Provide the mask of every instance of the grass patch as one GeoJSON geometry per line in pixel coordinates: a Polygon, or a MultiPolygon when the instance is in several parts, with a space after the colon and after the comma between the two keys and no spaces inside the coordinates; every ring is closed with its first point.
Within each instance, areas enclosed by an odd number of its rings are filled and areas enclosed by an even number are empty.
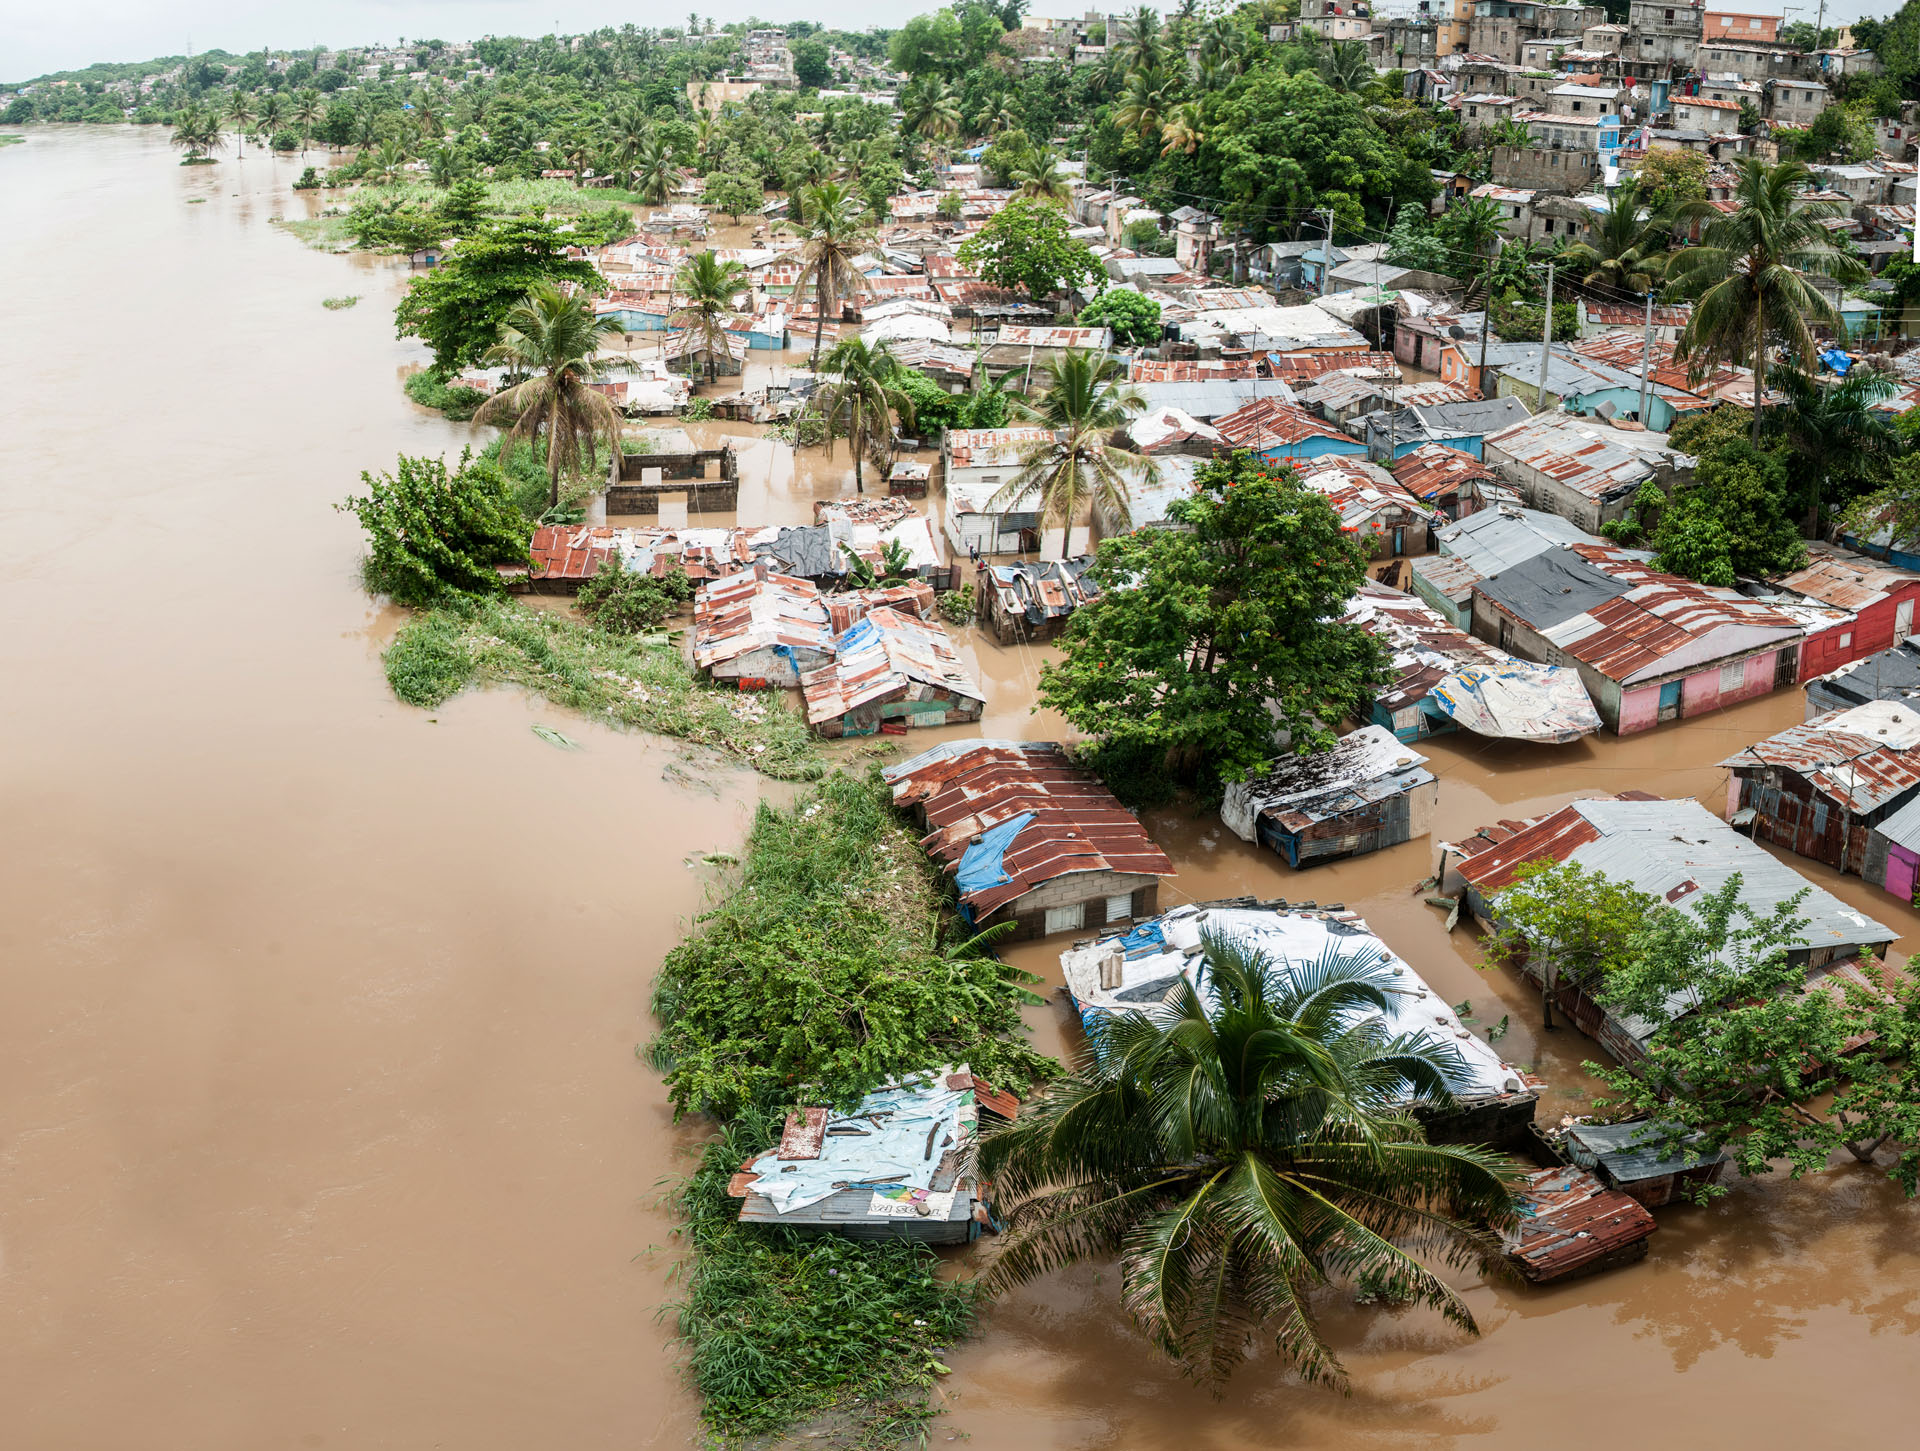
{"type": "MultiPolygon", "coordinates": [[[[489,395],[479,390],[451,385],[429,368],[409,375],[402,385],[409,399],[422,406],[439,411],[449,420],[459,422],[469,421],[489,395]]],[[[332,308],[336,301],[329,299],[325,305],[332,308]]]]}
{"type": "Polygon", "coordinates": [[[858,1241],[741,1224],[724,1186],[741,1163],[774,1142],[786,1106],[831,1100],[846,1107],[887,1076],[964,1060],[991,1082],[1020,1090],[1059,1066],[1026,1043],[1019,1010],[1032,994],[975,939],[942,937],[950,921],[945,888],[875,771],[863,777],[836,772],[786,808],[760,805],[737,882],[666,959],[656,983],[654,1010],[662,1026],[647,1055],[664,1072],[676,1108],[713,1111],[724,1126],[676,1197],[689,1249],[677,1314],[680,1344],[713,1438],[728,1446],[803,1423],[822,1444],[869,1448],[924,1439],[931,1379],[944,1372],[938,1353],[971,1327],[979,1292],[972,1284],[939,1279],[931,1251],[909,1241],[858,1241]]]}
{"type": "Polygon", "coordinates": [[[323,299],[322,306],[328,310],[336,311],[350,308],[354,306],[362,299],[357,295],[347,295],[323,299]]]}
{"type": "Polygon", "coordinates": [[[701,681],[673,644],[658,637],[622,636],[603,632],[570,617],[504,600],[460,601],[423,612],[403,627],[384,657],[390,684],[404,702],[429,709],[469,686],[514,685],[593,718],[718,749],[779,780],[809,780],[822,771],[816,740],[801,718],[778,699],[718,690],[701,681]]]}
{"type": "Polygon", "coordinates": [[[0,146],[24,143],[28,139],[22,134],[0,134],[0,146]]]}
{"type": "Polygon", "coordinates": [[[699,1167],[675,1197],[684,1223],[679,1235],[692,1252],[679,1301],[672,1305],[692,1381],[702,1396],[706,1421],[724,1445],[805,1421],[830,1418],[845,1433],[821,1445],[891,1448],[917,1439],[933,1415],[925,1390],[944,1369],[938,1354],[971,1328],[979,1295],[975,1285],[937,1278],[935,1255],[923,1246],[903,1241],[855,1241],[833,1236],[805,1238],[786,1230],[737,1223],[738,1202],[725,1195],[727,1179],[748,1156],[765,1150],[777,1136],[777,1118],[756,1112],[734,1122],[704,1150],[699,1167]]]}

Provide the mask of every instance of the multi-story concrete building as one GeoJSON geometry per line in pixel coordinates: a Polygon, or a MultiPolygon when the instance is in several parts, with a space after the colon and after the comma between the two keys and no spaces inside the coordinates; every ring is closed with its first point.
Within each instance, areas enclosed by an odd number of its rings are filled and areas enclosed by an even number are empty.
{"type": "Polygon", "coordinates": [[[1693,67],[1702,37],[1704,12],[1697,0],[1631,0],[1626,44],[1621,49],[1623,60],[1636,68],[1629,73],[1652,78],[1693,67]]]}
{"type": "Polygon", "coordinates": [[[1733,40],[1764,44],[1771,44],[1777,41],[1782,18],[1778,15],[1764,15],[1729,12],[1703,12],[1702,41],[1733,40]]]}

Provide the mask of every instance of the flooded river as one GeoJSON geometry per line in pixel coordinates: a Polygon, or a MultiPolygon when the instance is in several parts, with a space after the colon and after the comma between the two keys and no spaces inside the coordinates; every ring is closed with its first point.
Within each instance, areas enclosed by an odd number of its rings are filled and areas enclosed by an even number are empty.
{"type": "MultiPolygon", "coordinates": [[[[44,130],[0,155],[4,429],[0,803],[9,832],[0,891],[0,1390],[6,1447],[261,1451],[332,1447],[689,1447],[698,1427],[655,1308],[671,1294],[669,1232],[657,1195],[699,1130],[672,1124],[654,1076],[635,1060],[651,974],[709,885],[699,852],[738,845],[760,782],[697,762],[691,787],[673,745],[608,732],[507,693],[465,696],[430,717],[390,698],[377,658],[397,621],[359,589],[357,529],[328,506],[398,453],[456,449],[470,434],[408,405],[396,381],[422,355],[392,336],[391,305],[406,276],[388,261],[315,254],[269,225],[309,204],[288,191],[297,160],[175,167],[159,132],[44,130]],[[528,727],[556,722],[586,749],[556,752],[528,727]]],[[[954,1360],[935,1441],[967,1435],[978,1448],[1480,1447],[1669,1444],[1821,1445],[1908,1433],[1907,1334],[1920,1329],[1916,1215],[1873,1174],[1837,1170],[1820,1183],[1743,1186],[1714,1209],[1665,1211],[1645,1264],[1556,1290],[1470,1289],[1486,1335],[1468,1342],[1423,1316],[1333,1310],[1329,1323],[1356,1376],[1352,1399],[1301,1390],[1257,1359],[1216,1402],[1159,1365],[1118,1315],[1114,1275],[1086,1270],[1008,1298],[954,1360]]],[[[1181,867],[1168,900],[1253,892],[1346,901],[1451,998],[1515,1023],[1503,1047],[1554,1080],[1553,1114],[1580,1107],[1585,1040],[1536,1033],[1537,1005],[1509,977],[1476,973],[1473,946],[1411,890],[1431,868],[1431,841],[1299,877],[1205,821],[1172,812],[1150,823],[1181,867]]],[[[1436,838],[1598,788],[1721,798],[1720,756],[1797,718],[1797,692],[1641,738],[1553,752],[1447,742],[1431,749],[1443,784],[1436,838]]],[[[844,474],[755,445],[742,507],[799,520],[844,474]]],[[[1053,726],[1026,709],[1042,653],[968,645],[992,692],[985,732],[1042,735],[1053,726]]],[[[1859,882],[1801,868],[1916,941],[1920,919],[1859,882]]],[[[1049,1006],[1029,1014],[1043,1044],[1064,1046],[1065,1014],[1049,1006]]],[[[1018,955],[1057,982],[1049,950],[1018,955]]]]}

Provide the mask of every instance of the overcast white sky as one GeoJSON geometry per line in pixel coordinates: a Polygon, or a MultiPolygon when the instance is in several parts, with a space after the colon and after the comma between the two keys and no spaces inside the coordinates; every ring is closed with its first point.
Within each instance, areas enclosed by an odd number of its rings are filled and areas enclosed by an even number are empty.
{"type": "MultiPolygon", "coordinates": [[[[470,39],[486,33],[534,35],[628,23],[659,26],[682,24],[687,10],[643,6],[627,0],[433,0],[308,0],[295,4],[257,0],[0,0],[0,80],[17,80],[101,61],[137,61],[160,55],[219,48],[238,53],[264,46],[281,49],[322,44],[333,47],[410,38],[470,39]]],[[[714,0],[688,6],[721,22],[757,17],[777,22],[800,18],[852,28],[874,25],[897,26],[914,13],[938,8],[939,0],[761,0],[755,4],[714,0]]],[[[1829,24],[1896,10],[1896,0],[1829,0],[1829,24]]],[[[1100,0],[1034,0],[1034,13],[1076,13],[1100,0]]],[[[1725,7],[1772,14],[1780,7],[1771,0],[1729,0],[1725,7]]],[[[1788,19],[1812,20],[1818,0],[1809,1],[1788,19]]],[[[1108,8],[1125,9],[1134,0],[1109,0],[1108,8]]]]}

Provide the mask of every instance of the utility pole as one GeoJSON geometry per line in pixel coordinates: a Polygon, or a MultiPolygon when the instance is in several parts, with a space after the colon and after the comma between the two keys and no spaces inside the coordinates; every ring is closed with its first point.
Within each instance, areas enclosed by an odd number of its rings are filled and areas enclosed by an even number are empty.
{"type": "Polygon", "coordinates": [[[1644,426],[1649,426],[1649,405],[1651,362],[1653,339],[1652,311],[1653,295],[1650,286],[1646,298],[1645,326],[1643,340],[1642,377],[1639,405],[1639,422],[1644,426]]]}
{"type": "Polygon", "coordinates": [[[1490,332],[1491,306],[1491,285],[1495,266],[1504,248],[1504,244],[1497,235],[1494,241],[1494,250],[1487,262],[1485,290],[1482,307],[1482,330],[1479,365],[1475,378],[1475,389],[1485,398],[1484,379],[1488,343],[1490,332]]]}
{"type": "Polygon", "coordinates": [[[1321,296],[1326,296],[1328,275],[1332,265],[1331,261],[1333,221],[1333,209],[1329,207],[1324,210],[1326,232],[1323,247],[1323,257],[1318,290],[1321,296]]]}
{"type": "Polygon", "coordinates": [[[1548,262],[1542,361],[1540,366],[1538,392],[1536,402],[1536,412],[1544,412],[1553,333],[1553,302],[1555,263],[1548,262]]]}

